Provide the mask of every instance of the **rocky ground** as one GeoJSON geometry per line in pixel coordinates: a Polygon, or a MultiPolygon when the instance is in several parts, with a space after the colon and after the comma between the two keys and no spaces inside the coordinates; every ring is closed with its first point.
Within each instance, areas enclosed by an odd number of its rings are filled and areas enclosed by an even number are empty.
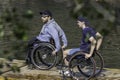
{"type": "MultiPolygon", "coordinates": [[[[13,71],[13,70],[11,71],[10,69],[6,69],[2,70],[5,72],[2,74],[1,75],[0,80],[61,80],[62,78],[62,77],[59,73],[58,69],[56,69],[56,67],[53,68],[49,70],[46,70],[42,71],[44,70],[32,69],[33,70],[29,69],[27,68],[29,67],[25,66],[24,61],[20,60],[12,60],[14,61],[10,64],[13,65],[18,64],[18,67],[20,67],[20,70],[18,71],[13,71]]],[[[120,70],[118,69],[112,69],[104,68],[104,69],[101,75],[96,78],[92,79],[93,80],[120,80],[120,70]]],[[[85,80],[85,78],[81,77],[81,79],[79,80],[85,80]]],[[[70,78],[69,80],[71,80],[70,78]]]]}

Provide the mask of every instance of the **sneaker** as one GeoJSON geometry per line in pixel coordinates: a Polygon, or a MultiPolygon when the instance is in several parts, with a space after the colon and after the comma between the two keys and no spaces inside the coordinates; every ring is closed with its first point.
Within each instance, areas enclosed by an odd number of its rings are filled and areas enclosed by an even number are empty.
{"type": "Polygon", "coordinates": [[[72,76],[70,75],[70,71],[68,70],[64,72],[64,75],[68,77],[72,76]]]}
{"type": "Polygon", "coordinates": [[[57,71],[60,73],[58,74],[62,74],[65,73],[61,70],[57,71]]]}

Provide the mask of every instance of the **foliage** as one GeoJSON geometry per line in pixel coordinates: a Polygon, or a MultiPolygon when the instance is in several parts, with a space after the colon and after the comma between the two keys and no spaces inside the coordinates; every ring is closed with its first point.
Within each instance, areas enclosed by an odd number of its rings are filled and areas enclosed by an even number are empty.
{"type": "Polygon", "coordinates": [[[4,35],[4,30],[3,32],[4,27],[2,23],[2,18],[0,16],[0,37],[1,39],[4,35]]]}
{"type": "Polygon", "coordinates": [[[28,39],[27,31],[29,30],[29,26],[28,21],[33,18],[33,14],[32,10],[28,9],[30,10],[27,10],[21,14],[16,7],[12,7],[10,8],[8,7],[4,9],[4,13],[3,11],[2,14],[0,17],[0,41],[8,41],[8,40],[14,43],[10,44],[14,46],[12,46],[8,48],[9,47],[0,50],[1,54],[6,54],[7,54],[6,57],[11,61],[12,60],[15,58],[19,58],[20,60],[21,56],[18,56],[18,52],[14,52],[14,50],[17,50],[18,49],[22,51],[23,50],[24,50],[26,45],[23,45],[23,43],[22,44],[20,43],[19,45],[18,41],[22,42],[25,41],[29,40],[28,39]],[[13,53],[12,53],[13,55],[8,54],[7,53],[11,52],[13,51],[13,53]],[[13,44],[16,43],[18,44],[13,44]]]}
{"type": "Polygon", "coordinates": [[[12,60],[16,58],[13,56],[9,56],[6,58],[10,61],[14,61],[12,60]]]}
{"type": "MultiPolygon", "coordinates": [[[[1,23],[0,26],[0,32],[2,37],[3,37],[3,33],[5,30],[3,27],[3,26],[8,27],[9,27],[13,34],[9,35],[12,36],[14,35],[14,37],[20,40],[27,40],[27,33],[26,32],[29,28],[28,29],[28,24],[26,24],[26,20],[25,22],[24,18],[30,18],[28,19],[32,18],[31,19],[33,18],[33,12],[31,10],[27,10],[23,15],[25,16],[20,15],[17,11],[17,8],[13,7],[10,11],[7,7],[7,9],[4,10],[6,11],[2,14],[1,18],[2,16],[2,20],[5,22],[0,22],[1,23]],[[11,24],[7,26],[6,24],[11,24]]],[[[5,34],[4,36],[6,36],[5,34]]]]}
{"type": "Polygon", "coordinates": [[[16,65],[12,65],[14,66],[11,66],[11,69],[14,73],[19,72],[20,72],[20,68],[16,65]]]}
{"type": "Polygon", "coordinates": [[[3,66],[3,63],[0,63],[0,68],[3,68],[4,64],[3,66]]]}
{"type": "Polygon", "coordinates": [[[0,37],[1,39],[4,35],[3,26],[4,25],[0,24],[0,37]]]}
{"type": "Polygon", "coordinates": [[[27,10],[23,15],[23,17],[30,19],[33,18],[33,14],[32,10],[27,10]]]}

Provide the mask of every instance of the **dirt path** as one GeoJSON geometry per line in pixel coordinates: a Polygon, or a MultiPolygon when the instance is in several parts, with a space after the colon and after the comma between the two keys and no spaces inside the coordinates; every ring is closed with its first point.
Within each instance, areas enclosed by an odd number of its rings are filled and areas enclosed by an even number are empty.
{"type": "MultiPolygon", "coordinates": [[[[62,78],[59,73],[59,71],[55,68],[54,68],[50,70],[43,70],[45,71],[41,70],[35,70],[37,69],[32,70],[28,69],[27,66],[23,67],[21,68],[21,72],[19,73],[14,73],[11,71],[7,72],[1,75],[4,76],[8,77],[17,78],[18,80],[22,79],[31,80],[49,80],[47,79],[52,80],[60,80],[62,78]]],[[[107,69],[107,68],[103,70],[102,74],[98,77],[96,78],[99,80],[120,80],[120,70],[116,69],[107,69]]]]}
{"type": "MultiPolygon", "coordinates": [[[[27,68],[29,67],[26,66],[24,66],[20,68],[20,72],[15,72],[15,73],[12,71],[5,72],[5,73],[1,75],[6,78],[6,77],[9,78],[15,78],[11,80],[61,80],[62,77],[61,76],[59,73],[59,70],[55,67],[49,70],[40,70],[34,69],[32,70],[27,68]]],[[[99,76],[95,79],[92,80],[120,80],[120,70],[118,69],[112,69],[104,68],[104,69],[100,76],[99,76]]],[[[16,61],[18,60],[14,61],[14,63],[15,63],[22,64],[18,66],[26,65],[24,63],[24,61],[16,61]]],[[[0,80],[4,80],[6,79],[1,79],[0,77],[0,80]]]]}

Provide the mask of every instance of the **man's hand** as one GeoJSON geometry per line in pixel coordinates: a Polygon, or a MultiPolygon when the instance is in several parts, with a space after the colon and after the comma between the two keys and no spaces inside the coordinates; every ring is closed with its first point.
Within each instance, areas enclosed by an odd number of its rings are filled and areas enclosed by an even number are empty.
{"type": "Polygon", "coordinates": [[[62,49],[65,49],[66,46],[65,47],[63,44],[62,49]]]}
{"type": "Polygon", "coordinates": [[[86,52],[85,57],[87,59],[91,57],[91,54],[87,54],[86,52]]]}
{"type": "Polygon", "coordinates": [[[53,55],[57,55],[55,54],[58,52],[54,51],[52,53],[53,55]]]}

